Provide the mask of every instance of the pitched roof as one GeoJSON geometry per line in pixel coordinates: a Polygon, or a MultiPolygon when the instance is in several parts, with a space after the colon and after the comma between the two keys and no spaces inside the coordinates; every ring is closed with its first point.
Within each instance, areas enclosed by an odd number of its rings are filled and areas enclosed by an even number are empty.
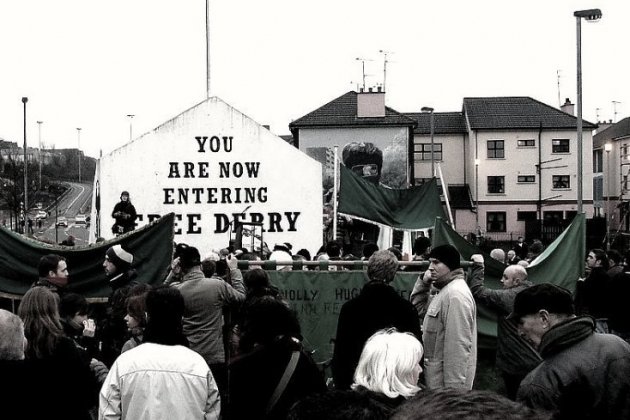
{"type": "MultiPolygon", "coordinates": [[[[461,112],[434,112],[434,134],[466,134],[467,132],[464,116],[461,112]]],[[[403,114],[415,120],[418,125],[414,130],[414,134],[430,134],[430,113],[405,113],[403,114]]]]}
{"type": "Polygon", "coordinates": [[[614,140],[619,138],[624,137],[630,136],[630,116],[616,123],[604,130],[598,133],[593,136],[593,143],[594,147],[599,147],[607,141],[610,140],[614,140]]]}
{"type": "Polygon", "coordinates": [[[350,91],[337,98],[306,115],[290,123],[289,127],[292,131],[297,128],[309,127],[368,126],[376,126],[391,125],[398,126],[402,125],[407,126],[412,126],[415,124],[414,120],[388,107],[385,107],[385,117],[357,117],[357,92],[350,91]]]}
{"type": "MultiPolygon", "coordinates": [[[[529,97],[464,97],[463,110],[467,116],[472,129],[476,130],[483,129],[538,129],[542,122],[543,128],[568,129],[577,129],[577,121],[576,117],[529,97]]],[[[594,129],[598,126],[587,121],[583,121],[583,129],[594,129]]]]}

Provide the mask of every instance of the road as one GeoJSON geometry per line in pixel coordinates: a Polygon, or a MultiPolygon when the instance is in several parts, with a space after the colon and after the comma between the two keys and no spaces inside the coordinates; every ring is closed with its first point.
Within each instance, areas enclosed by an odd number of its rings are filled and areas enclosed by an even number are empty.
{"type": "Polygon", "coordinates": [[[42,220],[42,227],[38,228],[34,225],[34,237],[48,242],[59,243],[66,239],[70,235],[75,236],[75,245],[88,245],[89,233],[88,225],[79,225],[75,224],[75,219],[78,214],[83,214],[89,216],[92,200],[92,183],[69,183],[70,189],[65,196],[60,199],[57,205],[47,209],[49,213],[48,218],[42,220]],[[68,223],[68,227],[60,226],[55,228],[55,216],[60,217],[65,217],[68,223]]]}

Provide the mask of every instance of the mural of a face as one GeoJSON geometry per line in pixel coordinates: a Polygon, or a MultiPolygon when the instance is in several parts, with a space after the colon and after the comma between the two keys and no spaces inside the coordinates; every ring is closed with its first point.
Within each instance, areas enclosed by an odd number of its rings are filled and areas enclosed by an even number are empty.
{"type": "Polygon", "coordinates": [[[342,151],[342,160],[344,165],[360,176],[369,181],[379,184],[381,176],[381,171],[383,164],[383,152],[372,143],[363,143],[353,142],[345,145],[342,151]]]}

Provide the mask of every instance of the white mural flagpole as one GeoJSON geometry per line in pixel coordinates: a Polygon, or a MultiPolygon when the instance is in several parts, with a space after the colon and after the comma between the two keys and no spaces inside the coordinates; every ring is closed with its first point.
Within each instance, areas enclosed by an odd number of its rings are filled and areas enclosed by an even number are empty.
{"type": "Polygon", "coordinates": [[[334,147],[334,171],[333,194],[333,240],[337,238],[337,223],[338,219],[337,212],[337,204],[338,186],[337,188],[339,166],[338,157],[338,147],[336,144],[334,147]]]}

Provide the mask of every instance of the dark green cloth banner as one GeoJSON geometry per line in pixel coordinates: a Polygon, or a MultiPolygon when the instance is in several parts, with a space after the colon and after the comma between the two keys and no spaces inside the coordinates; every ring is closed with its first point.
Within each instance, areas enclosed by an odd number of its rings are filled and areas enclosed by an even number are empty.
{"type": "MultiPolygon", "coordinates": [[[[315,360],[319,362],[327,361],[332,357],[333,345],[331,340],[335,339],[338,315],[342,305],[348,300],[357,295],[368,280],[365,271],[268,271],[273,284],[277,286],[299,315],[306,348],[313,351],[315,360]]],[[[550,282],[573,290],[584,260],[584,214],[577,217],[559,238],[551,244],[528,271],[529,279],[534,283],[550,282]]],[[[434,246],[449,243],[456,247],[462,255],[462,260],[467,261],[474,254],[484,254],[485,266],[485,285],[496,290],[502,287],[500,280],[506,266],[466,241],[441,219],[436,219],[434,230],[434,246]]],[[[495,312],[478,304],[478,328],[479,334],[478,347],[483,348],[491,348],[495,346],[497,316],[495,312]]],[[[418,274],[399,272],[392,284],[400,293],[403,298],[408,299],[418,274]]]]}
{"type": "MultiPolygon", "coordinates": [[[[337,320],[341,307],[346,301],[359,294],[368,279],[365,271],[268,271],[273,284],[278,287],[283,295],[297,312],[300,322],[304,339],[304,344],[307,350],[314,351],[313,356],[317,362],[323,362],[329,360],[332,356],[333,347],[332,340],[336,337],[337,320]]],[[[408,300],[419,273],[408,273],[400,272],[396,277],[392,285],[400,292],[402,297],[408,300]]]]}
{"type": "Polygon", "coordinates": [[[66,258],[70,275],[68,290],[81,294],[89,298],[110,296],[111,291],[102,266],[106,250],[112,245],[119,244],[134,255],[133,267],[138,271],[138,281],[153,284],[162,283],[172,258],[174,215],[171,213],[139,229],[114,239],[87,246],[66,247],[46,244],[20,235],[0,227],[0,292],[12,295],[23,295],[38,278],[37,266],[40,258],[44,255],[54,253],[66,258]]]}
{"type": "Polygon", "coordinates": [[[402,230],[417,230],[432,227],[436,217],[445,217],[437,185],[435,178],[419,187],[414,187],[407,189],[392,189],[383,187],[367,181],[356,175],[344,166],[340,164],[340,183],[338,212],[356,218],[372,223],[402,230]]]}

